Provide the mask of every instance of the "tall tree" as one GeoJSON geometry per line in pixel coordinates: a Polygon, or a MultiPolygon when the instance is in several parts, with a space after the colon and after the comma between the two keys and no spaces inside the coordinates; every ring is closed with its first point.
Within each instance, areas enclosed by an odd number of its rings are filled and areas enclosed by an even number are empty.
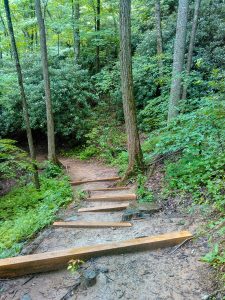
{"type": "Polygon", "coordinates": [[[23,77],[20,62],[16,43],[13,26],[11,18],[11,14],[8,0],[4,0],[4,3],[7,20],[9,33],[10,37],[12,50],[15,62],[18,80],[18,81],[22,103],[24,119],[26,128],[27,137],[29,148],[30,156],[33,162],[34,172],[34,183],[36,188],[39,189],[40,187],[38,172],[36,163],[35,162],[36,156],[35,151],[32,134],[30,123],[30,121],[26,96],[24,88],[23,77]]]}
{"type": "Polygon", "coordinates": [[[179,0],[178,9],[177,21],[176,32],[174,47],[173,61],[172,80],[171,84],[169,104],[168,115],[168,122],[170,122],[173,118],[177,116],[179,112],[179,108],[178,107],[181,94],[181,77],[183,69],[184,63],[184,59],[186,40],[187,26],[188,4],[188,0],[179,0]]]}
{"type": "Polygon", "coordinates": [[[39,28],[40,34],[40,45],[41,51],[42,65],[44,82],[45,94],[46,105],[47,121],[47,126],[48,148],[48,159],[54,163],[58,162],[56,157],[55,144],[54,126],[54,122],[52,108],[51,94],[50,87],[50,81],[48,67],[47,45],[46,40],[45,24],[42,15],[40,0],[35,0],[35,9],[39,28]]]}
{"type": "MultiPolygon", "coordinates": [[[[96,17],[96,25],[97,39],[99,39],[100,23],[101,4],[100,0],[97,0],[96,17]]],[[[96,72],[99,72],[100,68],[100,48],[99,43],[97,40],[96,53],[96,72]]]]}
{"type": "Polygon", "coordinates": [[[79,0],[75,0],[75,1],[72,0],[72,18],[73,30],[74,48],[74,55],[76,64],[79,60],[80,54],[80,31],[79,27],[80,15],[80,5],[79,0]]]}
{"type": "MultiPolygon", "coordinates": [[[[190,73],[192,64],[193,53],[195,40],[197,28],[198,22],[199,12],[200,8],[201,0],[195,0],[195,4],[193,20],[191,33],[190,38],[188,53],[187,60],[186,71],[187,77],[190,73]]],[[[182,99],[186,99],[187,95],[187,84],[184,84],[183,87],[182,95],[182,99]]]]}
{"type": "Polygon", "coordinates": [[[161,11],[160,0],[155,0],[155,14],[156,26],[157,44],[157,51],[158,59],[159,69],[161,73],[162,71],[162,56],[161,58],[163,51],[163,43],[162,36],[161,19],[161,11]]]}
{"type": "Polygon", "coordinates": [[[131,8],[131,0],[120,0],[120,58],[121,80],[122,95],[123,101],[123,106],[125,121],[128,143],[129,165],[126,173],[124,179],[130,176],[134,171],[136,166],[138,168],[143,168],[143,159],[137,125],[136,109],[133,88],[132,62],[131,49],[131,20],[130,16],[131,8]]]}

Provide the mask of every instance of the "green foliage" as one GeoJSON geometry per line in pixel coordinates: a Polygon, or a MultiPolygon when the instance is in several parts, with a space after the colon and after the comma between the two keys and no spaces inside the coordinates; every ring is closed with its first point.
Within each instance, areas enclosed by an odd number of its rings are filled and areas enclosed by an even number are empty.
{"type": "Polygon", "coordinates": [[[91,130],[85,135],[86,143],[85,147],[72,150],[67,151],[69,152],[63,151],[66,156],[70,156],[78,158],[83,160],[88,159],[92,157],[97,156],[102,159],[106,162],[110,164],[118,161],[118,163],[123,165],[122,168],[127,162],[127,154],[125,154],[126,144],[126,136],[122,128],[116,124],[115,120],[108,121],[108,116],[107,112],[104,112],[106,120],[101,118],[102,123],[96,126],[96,119],[91,120],[90,118],[90,122],[93,126],[92,130],[91,130]]]}
{"type": "Polygon", "coordinates": [[[61,167],[49,161],[45,161],[44,166],[44,170],[42,174],[47,178],[54,178],[59,176],[63,174],[63,171],[61,167]]]}
{"type": "Polygon", "coordinates": [[[128,153],[127,151],[123,151],[119,153],[116,158],[115,158],[111,161],[111,165],[117,167],[119,171],[119,172],[121,175],[124,174],[127,169],[128,165],[128,153]]]}
{"type": "Polygon", "coordinates": [[[20,174],[28,173],[32,171],[32,166],[31,161],[28,156],[27,153],[15,145],[16,141],[8,139],[0,139],[0,178],[4,179],[15,178],[20,174]]]}
{"type": "MultiPolygon", "coordinates": [[[[94,88],[88,71],[80,68],[70,59],[64,59],[62,62],[53,58],[50,62],[51,87],[55,127],[55,133],[69,140],[74,137],[74,143],[83,140],[84,136],[90,129],[89,123],[87,119],[91,114],[91,110],[90,103],[94,104],[98,99],[94,92],[94,88]]],[[[31,127],[44,133],[46,132],[46,109],[45,105],[43,81],[39,59],[34,55],[28,55],[22,64],[24,69],[25,87],[29,108],[31,127]]],[[[7,77],[3,74],[5,92],[0,94],[0,130],[3,136],[13,132],[24,129],[23,121],[21,117],[22,109],[20,103],[19,91],[16,85],[16,78],[14,73],[14,84],[13,88],[5,88],[11,83],[11,79],[7,81],[7,77]]]]}
{"type": "Polygon", "coordinates": [[[70,260],[68,265],[67,270],[71,272],[71,273],[75,273],[80,267],[84,262],[85,261],[77,259],[75,260],[70,260]]]}
{"type": "Polygon", "coordinates": [[[179,151],[180,155],[176,158],[175,162],[168,160],[165,167],[166,181],[169,189],[184,192],[192,193],[192,196],[199,202],[204,202],[213,203],[217,209],[224,210],[225,205],[223,193],[224,189],[224,171],[225,159],[224,152],[225,142],[224,127],[225,123],[224,120],[225,110],[224,103],[216,98],[208,99],[202,101],[202,107],[194,112],[184,115],[179,116],[171,125],[158,131],[158,137],[152,137],[146,142],[144,147],[146,160],[151,160],[157,155],[167,155],[179,151]]]}
{"type": "Polygon", "coordinates": [[[41,186],[40,191],[36,190],[32,183],[27,185],[28,186],[17,187],[5,196],[1,198],[0,205],[0,257],[2,258],[18,254],[26,240],[33,237],[35,233],[36,233],[52,222],[58,209],[62,206],[68,204],[72,199],[72,190],[67,177],[62,177],[60,181],[56,179],[52,179],[42,176],[41,177],[41,186]]]}
{"type": "Polygon", "coordinates": [[[91,158],[98,155],[99,153],[99,149],[95,146],[90,145],[86,147],[82,150],[80,152],[78,157],[82,160],[90,159],[91,158]]]}
{"type": "Polygon", "coordinates": [[[206,254],[202,259],[202,261],[206,262],[210,264],[214,267],[216,267],[220,266],[225,265],[225,252],[224,250],[220,250],[219,245],[220,244],[215,244],[213,247],[212,251],[206,254]]]}
{"type": "Polygon", "coordinates": [[[149,190],[146,186],[147,181],[148,177],[141,174],[138,174],[137,179],[137,195],[139,202],[150,202],[154,201],[154,197],[153,192],[149,190]]]}
{"type": "Polygon", "coordinates": [[[85,191],[79,188],[77,188],[74,192],[73,194],[74,202],[79,203],[81,202],[79,201],[85,200],[88,196],[88,192],[85,191]]]}

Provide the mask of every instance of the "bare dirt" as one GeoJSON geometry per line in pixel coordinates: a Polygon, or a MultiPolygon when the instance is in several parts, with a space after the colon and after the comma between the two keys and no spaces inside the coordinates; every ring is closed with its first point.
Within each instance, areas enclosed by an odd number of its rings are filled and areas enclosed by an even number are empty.
{"type": "MultiPolygon", "coordinates": [[[[0,281],[0,299],[49,300],[75,299],[98,300],[136,299],[145,300],[194,300],[205,299],[213,290],[212,272],[208,265],[200,262],[200,258],[208,249],[207,242],[202,236],[192,241],[188,242],[179,248],[170,248],[103,257],[95,258],[88,261],[82,266],[82,270],[95,269],[97,273],[96,283],[90,288],[78,283],[80,275],[78,272],[72,274],[65,269],[57,271],[21,277],[17,279],[0,281]]],[[[142,219],[132,221],[133,227],[128,228],[74,229],[56,228],[51,227],[44,230],[26,249],[33,249],[32,253],[38,253],[69,248],[124,240],[144,236],[161,234],[174,231],[189,230],[193,233],[197,233],[203,222],[201,217],[190,216],[185,210],[176,208],[174,211],[165,209],[151,216],[147,215],[142,219]]],[[[69,166],[68,171],[72,180],[92,179],[117,175],[116,169],[108,167],[97,161],[86,162],[69,159],[60,159],[63,164],[69,166]]],[[[60,219],[67,220],[72,217],[78,220],[115,221],[121,221],[122,212],[104,213],[77,213],[78,203],[71,203],[66,209],[59,212],[60,219]]],[[[110,186],[111,183],[99,182],[83,185],[84,189],[98,188],[110,186]]],[[[83,202],[82,207],[97,205],[83,202]]],[[[107,192],[95,192],[95,196],[105,194],[107,192]]],[[[116,194],[127,193],[126,191],[112,192],[116,194]]],[[[135,187],[131,187],[132,192],[135,187]]]]}

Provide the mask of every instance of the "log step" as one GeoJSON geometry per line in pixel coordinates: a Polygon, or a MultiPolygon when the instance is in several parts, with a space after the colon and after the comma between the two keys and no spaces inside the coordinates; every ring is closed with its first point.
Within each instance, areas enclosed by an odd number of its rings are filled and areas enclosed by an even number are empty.
{"type": "Polygon", "coordinates": [[[86,183],[102,182],[103,180],[103,182],[106,181],[114,181],[119,180],[122,178],[120,177],[113,177],[109,178],[104,178],[90,179],[78,181],[71,182],[71,185],[74,186],[86,183]]]}
{"type": "Polygon", "coordinates": [[[78,209],[78,212],[99,212],[116,211],[120,211],[126,209],[128,206],[129,208],[129,203],[122,203],[124,204],[105,206],[98,206],[100,207],[96,206],[94,207],[82,208],[78,209]]]}
{"type": "Polygon", "coordinates": [[[50,271],[51,270],[57,270],[66,267],[68,263],[71,259],[87,259],[104,255],[115,254],[141,250],[152,250],[160,248],[173,246],[193,237],[189,231],[182,231],[180,232],[174,232],[156,236],[133,239],[123,241],[76,248],[72,248],[68,249],[29,255],[15,257],[2,259],[0,261],[0,278],[4,278],[15,277],[34,273],[50,271]]]}
{"type": "Polygon", "coordinates": [[[128,194],[124,195],[114,195],[106,196],[108,195],[102,196],[91,197],[87,198],[87,201],[130,201],[128,200],[133,201],[137,199],[135,198],[137,198],[135,194],[128,194]]]}
{"type": "Polygon", "coordinates": [[[131,227],[132,225],[131,223],[127,222],[95,222],[79,221],[75,221],[73,222],[54,222],[53,225],[54,227],[73,228],[95,228],[120,227],[131,227]]]}

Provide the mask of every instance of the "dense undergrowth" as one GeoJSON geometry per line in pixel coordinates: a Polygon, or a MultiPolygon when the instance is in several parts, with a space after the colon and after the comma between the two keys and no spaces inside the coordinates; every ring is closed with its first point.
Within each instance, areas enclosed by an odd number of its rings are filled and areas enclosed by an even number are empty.
{"type": "Polygon", "coordinates": [[[52,223],[56,216],[56,213],[59,208],[69,203],[72,199],[72,190],[67,177],[63,175],[61,170],[57,167],[48,164],[40,177],[41,188],[38,192],[32,183],[17,185],[6,195],[1,198],[0,205],[0,258],[12,256],[18,254],[28,239],[32,238],[35,234],[46,226],[52,223]]]}

